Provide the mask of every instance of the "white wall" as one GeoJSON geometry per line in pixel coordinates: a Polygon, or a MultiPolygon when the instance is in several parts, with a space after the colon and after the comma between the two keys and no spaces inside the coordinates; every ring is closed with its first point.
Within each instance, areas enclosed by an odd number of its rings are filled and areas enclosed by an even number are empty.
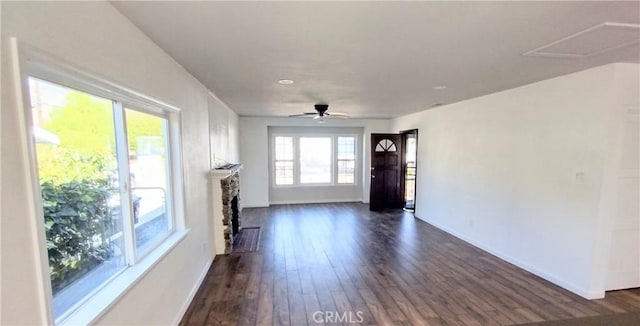
{"type": "Polygon", "coordinates": [[[497,93],[393,119],[393,131],[419,128],[418,170],[416,212],[418,217],[582,296],[592,298],[604,295],[603,287],[594,282],[595,270],[606,264],[594,258],[599,246],[598,235],[608,231],[601,228],[599,209],[604,165],[610,133],[609,122],[614,104],[614,65],[607,65],[497,93]]]}
{"type": "Polygon", "coordinates": [[[228,144],[228,157],[227,161],[231,163],[238,163],[240,160],[239,147],[240,149],[240,143],[239,135],[240,137],[239,127],[240,129],[239,122],[239,117],[235,112],[229,115],[229,122],[228,127],[229,125],[228,144]]]}
{"type": "MultiPolygon", "coordinates": [[[[240,117],[240,160],[244,165],[241,175],[242,207],[264,207],[269,206],[269,153],[268,126],[311,127],[319,127],[318,123],[312,119],[294,118],[240,117]]],[[[384,133],[389,131],[390,120],[384,119],[336,119],[327,121],[322,127],[361,127],[363,131],[363,138],[364,158],[361,163],[363,164],[363,176],[360,196],[364,202],[368,202],[369,196],[370,172],[368,167],[370,159],[370,133],[384,133]]],[[[317,194],[303,193],[297,194],[295,198],[290,198],[291,202],[319,202],[331,200],[340,200],[340,196],[335,196],[331,193],[317,194]]]]}
{"type": "MultiPolygon", "coordinates": [[[[18,128],[23,111],[16,96],[9,45],[11,37],[16,37],[20,43],[30,45],[78,67],[181,108],[186,226],[192,231],[139,282],[103,315],[99,322],[105,324],[170,324],[176,321],[188,298],[212,257],[208,226],[209,206],[207,187],[207,172],[209,168],[209,91],[190,75],[107,2],[80,3],[76,2],[2,2],[2,37],[1,41],[2,113],[2,203],[1,207],[2,287],[1,301],[3,325],[30,324],[47,324],[46,315],[38,288],[39,280],[36,267],[37,255],[34,247],[35,217],[30,201],[29,182],[29,162],[25,161],[24,149],[21,145],[25,137],[18,128]]],[[[228,118],[224,125],[232,139],[237,127],[237,117],[230,110],[223,108],[228,118]]],[[[231,140],[226,153],[221,154],[232,160],[237,157],[237,141],[231,140]]]]}
{"type": "Polygon", "coordinates": [[[213,94],[209,94],[208,100],[210,141],[211,151],[211,166],[214,167],[224,162],[231,163],[237,163],[239,158],[238,139],[239,135],[238,124],[238,116],[232,111],[220,100],[213,94]]]}

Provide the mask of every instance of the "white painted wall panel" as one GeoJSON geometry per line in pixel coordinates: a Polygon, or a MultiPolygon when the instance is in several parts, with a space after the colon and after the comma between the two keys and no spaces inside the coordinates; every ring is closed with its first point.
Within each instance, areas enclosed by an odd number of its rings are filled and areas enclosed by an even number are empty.
{"type": "Polygon", "coordinates": [[[225,162],[230,163],[237,163],[238,157],[238,146],[237,142],[238,134],[238,116],[233,112],[221,101],[215,96],[210,94],[208,98],[209,124],[209,139],[211,150],[211,166],[214,167],[225,162]]]}

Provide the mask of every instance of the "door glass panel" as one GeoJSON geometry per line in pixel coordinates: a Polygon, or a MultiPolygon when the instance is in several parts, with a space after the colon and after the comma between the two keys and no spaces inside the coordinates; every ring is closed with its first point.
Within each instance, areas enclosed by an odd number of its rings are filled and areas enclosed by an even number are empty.
{"type": "Polygon", "coordinates": [[[59,320],[125,266],[120,198],[117,169],[115,130],[112,101],[35,78],[29,78],[33,139],[35,143],[39,181],[42,198],[49,268],[53,297],[54,317],[59,320]]]}
{"type": "Polygon", "coordinates": [[[396,149],[396,145],[391,140],[387,139],[382,139],[384,140],[380,140],[376,146],[375,151],[378,152],[394,152],[398,149],[396,149]]]}
{"type": "Polygon", "coordinates": [[[405,165],[405,196],[404,200],[405,204],[405,208],[411,210],[415,208],[415,198],[416,176],[416,171],[417,141],[417,134],[405,134],[406,140],[405,165]]]}
{"type": "Polygon", "coordinates": [[[126,108],[125,113],[130,165],[132,214],[134,222],[136,245],[136,253],[140,254],[166,236],[171,231],[171,211],[167,200],[170,189],[168,183],[170,179],[167,158],[168,150],[167,143],[168,135],[167,131],[168,121],[164,118],[126,108]]]}

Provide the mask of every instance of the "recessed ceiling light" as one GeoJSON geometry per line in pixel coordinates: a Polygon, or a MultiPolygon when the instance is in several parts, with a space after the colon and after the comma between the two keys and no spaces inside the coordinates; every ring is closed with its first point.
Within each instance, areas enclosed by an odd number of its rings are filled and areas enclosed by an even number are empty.
{"type": "Polygon", "coordinates": [[[447,88],[447,86],[443,85],[440,85],[432,87],[434,90],[443,90],[447,88]]]}
{"type": "Polygon", "coordinates": [[[294,80],[286,79],[281,79],[277,81],[279,82],[277,83],[284,85],[289,85],[294,83],[295,82],[294,80]]]}

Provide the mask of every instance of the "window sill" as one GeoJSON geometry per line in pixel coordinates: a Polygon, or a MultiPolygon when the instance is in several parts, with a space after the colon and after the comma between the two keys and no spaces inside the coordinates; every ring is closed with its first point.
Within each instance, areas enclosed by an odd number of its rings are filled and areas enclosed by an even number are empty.
{"type": "Polygon", "coordinates": [[[145,257],[133,266],[127,268],[119,275],[91,297],[81,306],[67,317],[55,324],[64,326],[69,325],[85,325],[92,324],[100,318],[104,313],[133,287],[138,282],[174,248],[186,237],[190,229],[176,231],[162,243],[145,257]]]}
{"type": "Polygon", "coordinates": [[[360,186],[360,185],[356,183],[350,184],[345,183],[337,184],[338,183],[332,184],[323,184],[319,183],[321,184],[304,184],[282,185],[273,185],[272,188],[275,189],[299,188],[314,188],[335,187],[355,187],[360,186]]]}

